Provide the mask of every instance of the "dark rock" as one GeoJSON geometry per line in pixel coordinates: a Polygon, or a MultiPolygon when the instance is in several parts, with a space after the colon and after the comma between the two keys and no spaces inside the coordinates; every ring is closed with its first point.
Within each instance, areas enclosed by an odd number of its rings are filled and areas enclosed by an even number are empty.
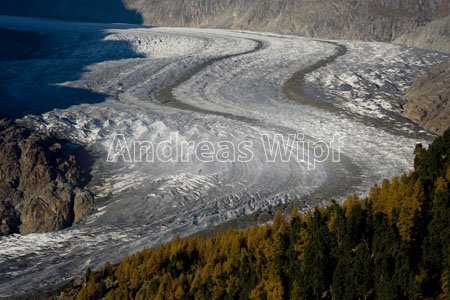
{"type": "Polygon", "coordinates": [[[450,59],[438,65],[418,78],[406,93],[406,102],[403,115],[427,129],[438,134],[441,134],[450,127],[450,59]]]}
{"type": "Polygon", "coordinates": [[[5,235],[7,235],[15,233],[19,233],[20,220],[15,209],[9,201],[5,199],[0,201],[0,236],[5,235]]]}
{"type": "Polygon", "coordinates": [[[25,233],[55,231],[71,226],[89,213],[92,202],[92,195],[83,188],[89,180],[89,164],[86,159],[87,153],[83,148],[65,140],[59,139],[42,132],[32,131],[17,125],[9,120],[0,120],[0,173],[1,177],[0,186],[0,235],[10,234],[16,232],[25,233]]]}

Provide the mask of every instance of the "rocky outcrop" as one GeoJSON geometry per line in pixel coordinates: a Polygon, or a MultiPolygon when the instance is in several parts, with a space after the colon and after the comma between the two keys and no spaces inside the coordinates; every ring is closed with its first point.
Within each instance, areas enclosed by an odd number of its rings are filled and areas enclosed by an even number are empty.
{"type": "Polygon", "coordinates": [[[407,92],[406,97],[406,103],[404,106],[404,116],[419,124],[429,130],[438,134],[442,134],[446,129],[450,127],[450,59],[435,67],[417,79],[407,92]]]}
{"type": "Polygon", "coordinates": [[[23,233],[56,231],[72,225],[88,213],[92,200],[91,194],[83,188],[89,180],[89,159],[84,149],[80,146],[44,133],[29,130],[7,120],[0,120],[0,235],[5,235],[13,233],[23,233]]]}
{"type": "Polygon", "coordinates": [[[19,215],[18,217],[17,212],[14,207],[9,201],[5,199],[0,201],[0,236],[3,235],[7,235],[19,232],[20,220],[19,215]]]}
{"type": "Polygon", "coordinates": [[[446,16],[448,17],[438,20],[434,21],[430,23],[425,26],[419,27],[411,33],[404,35],[395,40],[395,43],[397,43],[425,49],[441,51],[442,52],[450,53],[450,16],[446,16]]]}
{"type": "MultiPolygon", "coordinates": [[[[188,1],[174,0],[70,0],[18,0],[0,2],[0,14],[9,14],[90,21],[140,23],[151,25],[244,29],[288,33],[323,38],[392,41],[434,21],[450,15],[450,2],[439,0],[333,0],[252,0],[192,0],[188,1]]],[[[426,47],[429,45],[417,44],[426,47]]]]}

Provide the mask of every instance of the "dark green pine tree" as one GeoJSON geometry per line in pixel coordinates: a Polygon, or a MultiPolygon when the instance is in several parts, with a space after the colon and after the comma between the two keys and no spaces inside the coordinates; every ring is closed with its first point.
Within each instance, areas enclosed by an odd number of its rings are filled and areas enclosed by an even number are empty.
{"type": "Polygon", "coordinates": [[[401,239],[396,227],[389,222],[384,214],[376,214],[374,217],[374,231],[372,249],[374,264],[374,287],[377,298],[389,300],[390,299],[402,299],[402,292],[398,290],[397,284],[394,279],[397,253],[401,250],[401,239]]]}
{"type": "Polygon", "coordinates": [[[437,180],[433,200],[433,204],[431,212],[431,220],[428,229],[428,234],[424,241],[423,252],[423,261],[424,267],[427,272],[427,277],[423,284],[423,290],[424,296],[432,297],[434,298],[438,296],[441,289],[441,275],[445,270],[449,271],[448,266],[450,259],[450,200],[448,187],[448,183],[442,178],[437,180]]]}
{"type": "Polygon", "coordinates": [[[312,237],[311,241],[307,246],[305,250],[305,263],[302,275],[302,283],[304,291],[303,299],[320,299],[326,297],[331,290],[333,271],[335,268],[335,260],[332,255],[332,237],[327,225],[327,217],[322,215],[320,211],[317,208],[314,213],[312,228],[312,237]]]}

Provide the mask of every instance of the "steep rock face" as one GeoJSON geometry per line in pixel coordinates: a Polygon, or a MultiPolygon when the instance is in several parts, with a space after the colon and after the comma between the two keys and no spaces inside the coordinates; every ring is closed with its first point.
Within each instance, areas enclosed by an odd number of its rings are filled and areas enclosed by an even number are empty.
{"type": "Polygon", "coordinates": [[[0,127],[0,235],[5,235],[13,233],[25,233],[55,231],[69,226],[78,221],[88,213],[92,200],[90,193],[82,189],[88,179],[89,160],[81,147],[64,140],[58,139],[40,132],[33,132],[7,120],[0,120],[0,127]]]}
{"type": "Polygon", "coordinates": [[[425,26],[419,27],[411,33],[403,35],[394,41],[397,43],[407,45],[419,48],[441,51],[442,52],[450,53],[450,15],[445,18],[434,21],[430,23],[425,26]]]}
{"type": "Polygon", "coordinates": [[[404,107],[404,116],[416,122],[426,128],[438,134],[442,134],[446,129],[450,127],[450,59],[435,67],[417,79],[407,92],[406,97],[407,102],[404,107]]]}
{"type": "Polygon", "coordinates": [[[1,200],[0,203],[0,236],[3,235],[7,235],[19,232],[20,220],[15,209],[9,201],[5,200],[1,200]]]}

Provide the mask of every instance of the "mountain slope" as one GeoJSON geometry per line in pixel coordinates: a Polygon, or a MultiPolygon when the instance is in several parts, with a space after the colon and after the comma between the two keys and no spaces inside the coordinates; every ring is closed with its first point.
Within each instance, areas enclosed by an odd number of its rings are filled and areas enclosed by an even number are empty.
{"type": "MultiPolygon", "coordinates": [[[[195,0],[191,1],[171,0],[164,1],[152,0],[108,0],[104,1],[46,0],[21,0],[0,3],[0,14],[19,15],[91,21],[139,23],[166,26],[211,27],[242,29],[288,33],[325,38],[391,41],[433,21],[450,15],[450,1],[426,0],[419,2],[415,0],[337,0],[333,1],[323,0],[314,1],[304,0],[257,0],[253,1],[243,0],[195,0]]],[[[414,39],[409,38],[407,43],[415,45],[414,39]]],[[[422,47],[435,47],[418,43],[422,47]]]]}
{"type": "Polygon", "coordinates": [[[404,35],[395,40],[396,43],[403,44],[420,48],[435,50],[450,53],[450,16],[445,17],[447,18],[440,19],[432,22],[423,27],[419,27],[411,33],[404,35]]]}
{"type": "Polygon", "coordinates": [[[162,1],[150,0],[127,0],[128,5],[137,10],[142,14],[145,23],[168,26],[221,27],[228,28],[273,31],[319,37],[389,41],[412,30],[418,26],[445,16],[449,14],[450,5],[448,1],[425,0],[418,4],[415,0],[386,1],[376,0],[365,0],[361,1],[343,0],[332,1],[322,0],[317,1],[299,0],[274,1],[264,0],[251,1],[239,0],[179,1],[175,0],[162,1]]]}
{"type": "Polygon", "coordinates": [[[406,97],[407,102],[404,107],[404,111],[403,115],[424,127],[436,133],[441,134],[450,127],[450,59],[435,67],[418,78],[407,92],[406,97]]]}

